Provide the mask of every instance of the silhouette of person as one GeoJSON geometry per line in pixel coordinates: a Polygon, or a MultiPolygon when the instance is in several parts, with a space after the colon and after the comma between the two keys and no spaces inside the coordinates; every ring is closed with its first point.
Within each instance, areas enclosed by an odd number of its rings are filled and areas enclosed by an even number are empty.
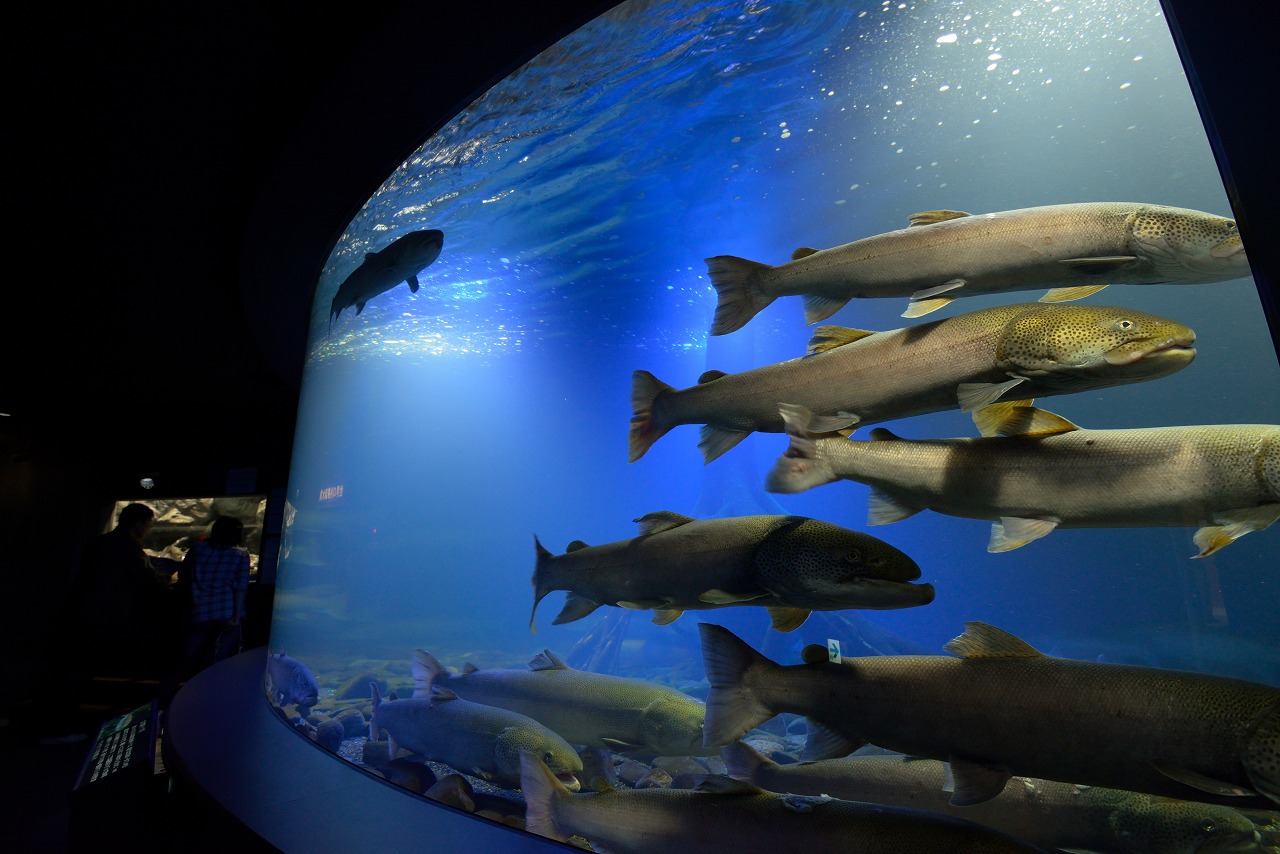
{"type": "Polygon", "coordinates": [[[240,547],[244,529],[240,520],[230,516],[221,516],[213,522],[207,539],[196,540],[188,552],[179,571],[179,586],[188,600],[190,621],[178,666],[166,676],[160,690],[160,704],[167,707],[179,684],[213,663],[237,653],[241,640],[241,622],[244,616],[246,595],[250,578],[249,552],[240,547]]]}

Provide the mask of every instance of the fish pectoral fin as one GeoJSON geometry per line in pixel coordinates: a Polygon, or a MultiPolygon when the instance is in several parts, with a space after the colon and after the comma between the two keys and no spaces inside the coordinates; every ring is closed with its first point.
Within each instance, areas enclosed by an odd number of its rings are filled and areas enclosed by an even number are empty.
{"type": "MultiPolygon", "coordinates": [[[[601,742],[610,749],[614,751],[628,751],[637,750],[645,746],[643,744],[630,742],[610,737],[602,737],[601,742]]],[[[593,782],[592,786],[594,789],[597,784],[593,782]]]]}
{"type": "Polygon", "coordinates": [[[719,589],[710,589],[699,595],[699,600],[710,604],[725,605],[731,605],[756,599],[769,594],[764,590],[747,593],[733,593],[719,589]]]}
{"type": "Polygon", "coordinates": [[[878,488],[873,487],[869,493],[867,525],[879,525],[888,524],[908,518],[920,512],[923,508],[911,504],[878,488]]]}
{"type": "Polygon", "coordinates": [[[827,433],[833,433],[850,428],[860,422],[861,418],[857,415],[843,411],[840,411],[834,415],[826,416],[811,416],[808,426],[808,432],[813,435],[827,433]]]}
{"type": "Polygon", "coordinates": [[[988,553],[999,553],[1013,550],[1051,533],[1058,525],[1058,520],[1012,517],[1001,517],[1000,521],[993,523],[988,548],[988,553]]]}
{"type": "Polygon", "coordinates": [[[1010,380],[999,383],[960,383],[957,387],[957,399],[960,409],[965,412],[972,412],[995,403],[1007,392],[1028,381],[1026,377],[1016,377],[1010,380]]]}
{"type": "Polygon", "coordinates": [[[846,305],[848,301],[848,297],[831,297],[815,294],[804,294],[803,299],[805,321],[806,325],[817,323],[830,317],[846,305]]]}
{"type": "Polygon", "coordinates": [[[1092,276],[1105,276],[1123,269],[1139,261],[1138,256],[1128,255],[1120,256],[1105,256],[1061,259],[1059,263],[1067,266],[1079,273],[1092,276]]]}
{"type": "Polygon", "coordinates": [[[704,463],[709,463],[733,448],[749,435],[751,431],[728,430],[708,424],[700,428],[700,439],[697,446],[703,451],[704,463]]]}
{"type": "Polygon", "coordinates": [[[916,301],[912,301],[904,312],[900,316],[906,318],[916,318],[926,315],[944,307],[955,300],[949,297],[937,297],[935,298],[916,301]]]}
{"type": "MultiPolygon", "coordinates": [[[[806,761],[814,761],[844,757],[868,743],[864,740],[850,737],[813,718],[807,718],[808,735],[802,758],[806,761]]],[[[823,648],[823,661],[826,657],[825,647],[823,648]]]]}
{"type": "Polygon", "coordinates": [[[852,343],[875,334],[875,331],[856,329],[832,325],[825,325],[816,328],[807,345],[806,354],[813,355],[852,343]]]}
{"type": "Polygon", "coordinates": [[[365,302],[361,301],[356,303],[356,314],[359,315],[362,311],[365,306],[365,302]]]}
{"type": "Polygon", "coordinates": [[[1280,504],[1272,503],[1214,515],[1214,520],[1218,525],[1202,527],[1194,534],[1193,541],[1202,550],[1193,557],[1202,558],[1217,551],[1245,534],[1266,529],[1280,518],[1280,504]]]}
{"type": "Polygon", "coordinates": [[[773,630],[783,633],[793,631],[806,621],[811,612],[807,609],[786,607],[770,607],[766,609],[770,615],[773,630]]]}
{"type": "Polygon", "coordinates": [[[972,216],[968,213],[954,210],[934,210],[914,213],[909,216],[909,227],[914,227],[952,220],[972,216]]]}
{"type": "Polygon", "coordinates": [[[1058,415],[1034,407],[1031,400],[1020,400],[993,403],[983,407],[974,412],[972,417],[981,435],[987,437],[999,435],[1033,437],[1055,435],[1080,429],[1077,425],[1058,415]]]}
{"type": "Polygon", "coordinates": [[[420,283],[416,275],[412,275],[407,280],[411,293],[417,294],[420,286],[420,283]]]}
{"type": "Polygon", "coordinates": [[[651,622],[656,625],[667,625],[675,621],[684,613],[684,609],[654,609],[652,615],[651,622]]]}
{"type": "Polygon", "coordinates": [[[952,806],[969,806],[990,800],[1002,792],[1011,775],[1008,770],[951,757],[949,763],[954,789],[949,802],[952,806]]]}
{"type": "Polygon", "coordinates": [[[601,603],[596,602],[573,592],[569,592],[566,596],[565,603],[561,611],[553,621],[553,625],[557,625],[575,621],[587,616],[600,607],[601,603]]]}
{"type": "Polygon", "coordinates": [[[1162,763],[1151,763],[1155,769],[1167,777],[1197,790],[1221,796],[1234,797],[1249,797],[1259,795],[1254,790],[1232,783],[1215,779],[1184,768],[1166,765],[1162,763]]]}
{"type": "Polygon", "coordinates": [[[1087,297],[1109,286],[1105,284],[1096,285],[1054,288],[1048,291],[1039,298],[1038,302],[1045,303],[1055,303],[1071,301],[1087,297]]]}
{"type": "Polygon", "coordinates": [[[964,287],[968,283],[962,278],[955,278],[938,285],[916,291],[910,295],[910,299],[914,301],[923,300],[938,296],[944,293],[964,287]]]}
{"type": "Polygon", "coordinates": [[[674,529],[690,522],[697,521],[695,518],[676,513],[672,511],[655,511],[632,520],[639,524],[639,536],[646,536],[674,529]]]}
{"type": "Polygon", "coordinates": [[[970,621],[965,624],[965,631],[959,636],[944,644],[944,650],[953,654],[969,660],[995,658],[1040,658],[1045,656],[1029,644],[1012,634],[989,624],[978,621],[970,621]]]}

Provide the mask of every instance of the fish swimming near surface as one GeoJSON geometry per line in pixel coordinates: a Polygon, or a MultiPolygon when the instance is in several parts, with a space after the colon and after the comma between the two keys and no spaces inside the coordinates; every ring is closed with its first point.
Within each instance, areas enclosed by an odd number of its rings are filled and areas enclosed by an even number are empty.
{"type": "Polygon", "coordinates": [[[652,622],[663,626],[687,611],[746,605],[768,608],[774,629],[788,632],[801,625],[813,610],[892,609],[926,605],[935,597],[931,584],[911,584],[921,575],[918,565],[907,555],[879,539],[818,520],[798,516],[758,515],[701,520],[662,510],[639,518],[640,536],[593,547],[575,540],[563,555],[553,555],[535,539],[534,602],[529,628],[533,631],[537,605],[551,590],[568,590],[563,608],[552,624],[568,623],[585,617],[604,604],[638,610],[653,609],[652,622]]]}
{"type": "Polygon", "coordinates": [[[340,285],[331,305],[330,328],[343,309],[354,305],[358,316],[370,299],[388,291],[403,282],[407,282],[411,292],[416,294],[419,288],[418,275],[439,257],[443,246],[443,232],[437,229],[427,229],[409,233],[398,238],[380,251],[367,253],[364,260],[340,285]]]}
{"type": "Polygon", "coordinates": [[[903,317],[920,317],[964,296],[1052,288],[1040,301],[1059,302],[1081,298],[1112,284],[1182,284],[1209,283],[1248,276],[1251,270],[1234,220],[1195,210],[1144,203],[1097,202],[1041,206],[976,215],[944,210],[913,214],[908,228],[876,235],[826,250],[797,249],[791,262],[773,266],[726,255],[705,259],[718,299],[711,335],[722,335],[738,329],[779,296],[804,295],[806,323],[821,322],[854,298],[910,296],[911,301],[903,317]]]}
{"type": "Polygon", "coordinates": [[[925,509],[959,517],[994,520],[988,551],[1003,552],[1018,548],[1059,528],[1170,527],[1201,525],[1193,538],[1203,558],[1247,533],[1265,529],[1280,518],[1280,426],[1247,424],[1089,430],[1021,401],[991,405],[974,414],[983,437],[909,441],[878,427],[867,441],[810,437],[804,408],[781,406],[791,444],[766,477],[766,490],[782,493],[798,492],[842,478],[871,485],[867,524],[876,525],[899,521],[925,509]]]}
{"type": "Polygon", "coordinates": [[[276,705],[295,704],[304,716],[319,700],[319,687],[314,675],[304,663],[281,652],[270,654],[267,664],[267,674],[270,683],[268,691],[276,705]]]}
{"type": "Polygon", "coordinates": [[[433,761],[441,762],[463,773],[500,784],[516,785],[520,777],[520,753],[526,750],[541,758],[563,784],[575,791],[581,787],[575,773],[582,771],[582,763],[574,749],[561,737],[534,719],[513,711],[463,700],[447,689],[436,686],[416,686],[414,697],[383,701],[376,684],[371,682],[372,712],[369,724],[369,739],[377,742],[381,730],[387,733],[389,758],[394,759],[401,748],[433,761]]]}
{"type": "Polygon", "coordinates": [[[418,649],[413,664],[415,684],[430,683],[450,690],[460,697],[478,703],[510,709],[537,720],[574,745],[607,748],[614,751],[641,751],[664,756],[710,755],[718,751],[702,745],[702,728],[705,709],[704,703],[677,690],[642,680],[572,669],[548,649],[531,659],[528,670],[502,669],[478,669],[468,664],[461,674],[452,674],[430,654],[418,649]]]}
{"type": "Polygon", "coordinates": [[[785,851],[814,851],[852,854],[914,854],[921,852],[948,852],[952,854],[1039,852],[1043,850],[980,824],[949,816],[823,797],[778,794],[722,776],[710,776],[695,789],[657,788],[603,791],[575,794],[564,787],[535,756],[523,756],[521,785],[526,801],[526,830],[564,843],[576,836],[611,854],[661,854],[665,852],[734,852],[738,854],[774,854],[785,851]]]}
{"type": "Polygon", "coordinates": [[[754,431],[782,432],[785,426],[776,406],[781,401],[803,406],[814,414],[813,432],[827,432],[952,408],[970,412],[1015,392],[1019,399],[1088,391],[1163,377],[1187,367],[1195,356],[1195,332],[1181,323],[1131,309],[1100,306],[1043,305],[1032,303],[994,307],[905,329],[877,332],[821,326],[809,344],[809,356],[732,374],[709,371],[691,388],[675,390],[644,370],[633,373],[629,460],[638,460],[658,438],[679,424],[704,424],[699,444],[706,463],[720,456],[754,431]]]}
{"type": "Polygon", "coordinates": [[[739,741],[722,748],[728,776],[767,790],[803,795],[827,795],[837,798],[944,813],[972,820],[1048,849],[1086,850],[1106,854],[1203,854],[1254,851],[1260,837],[1253,822],[1232,807],[1166,798],[1096,786],[1092,787],[1014,776],[998,795],[983,803],[961,807],[951,806],[949,768],[941,761],[894,755],[856,755],[843,758],[786,764],[777,763],[739,741]]]}
{"type": "Polygon", "coordinates": [[[1256,683],[1196,673],[1046,657],[1015,636],[982,622],[968,622],[964,633],[943,647],[956,656],[870,656],[829,661],[826,646],[810,645],[802,651],[803,665],[783,666],[769,660],[720,625],[700,623],[704,664],[710,684],[705,731],[707,745],[727,744],[778,713],[789,712],[810,718],[806,759],[843,757],[866,743],[912,756],[949,761],[954,781],[953,806],[978,804],[998,796],[1014,775],[1235,806],[1266,808],[1280,802],[1280,689],[1256,683]]]}

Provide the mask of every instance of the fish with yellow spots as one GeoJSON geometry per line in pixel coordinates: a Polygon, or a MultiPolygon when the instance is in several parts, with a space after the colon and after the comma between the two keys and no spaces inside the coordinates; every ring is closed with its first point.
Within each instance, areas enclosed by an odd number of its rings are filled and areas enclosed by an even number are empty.
{"type": "Polygon", "coordinates": [[[815,415],[812,432],[825,432],[954,408],[972,412],[1015,391],[1018,398],[1083,392],[1167,376],[1189,365],[1195,355],[1195,332],[1180,323],[1133,309],[1084,305],[1075,306],[1028,303],[994,307],[902,329],[877,332],[821,326],[809,344],[809,356],[732,374],[708,372],[695,387],[677,390],[643,370],[633,374],[629,456],[635,462],[659,438],[678,424],[704,424],[699,444],[706,463],[725,453],[753,431],[782,432],[779,401],[802,405],[815,415]]]}
{"type": "Polygon", "coordinates": [[[774,266],[723,254],[705,260],[719,298],[710,334],[721,335],[737,330],[779,296],[803,295],[806,323],[816,323],[831,316],[853,298],[911,297],[903,317],[921,317],[963,296],[1051,288],[1040,302],[1060,302],[1081,298],[1113,284],[1199,284],[1240,278],[1251,274],[1243,244],[1234,220],[1202,211],[1146,203],[1090,202],[1041,206],[975,215],[943,209],[913,214],[908,228],[879,234],[826,250],[797,249],[790,262],[774,266]]]}

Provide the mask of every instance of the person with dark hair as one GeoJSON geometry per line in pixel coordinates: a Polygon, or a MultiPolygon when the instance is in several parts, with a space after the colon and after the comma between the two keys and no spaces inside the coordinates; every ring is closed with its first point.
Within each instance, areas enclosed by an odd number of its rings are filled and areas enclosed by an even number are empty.
{"type": "Polygon", "coordinates": [[[161,706],[167,706],[180,684],[204,668],[237,652],[241,642],[241,624],[250,577],[249,553],[240,547],[243,537],[243,522],[231,516],[220,516],[212,523],[208,537],[196,540],[186,555],[179,571],[179,588],[188,599],[190,621],[178,666],[163,679],[159,694],[161,706]]]}

